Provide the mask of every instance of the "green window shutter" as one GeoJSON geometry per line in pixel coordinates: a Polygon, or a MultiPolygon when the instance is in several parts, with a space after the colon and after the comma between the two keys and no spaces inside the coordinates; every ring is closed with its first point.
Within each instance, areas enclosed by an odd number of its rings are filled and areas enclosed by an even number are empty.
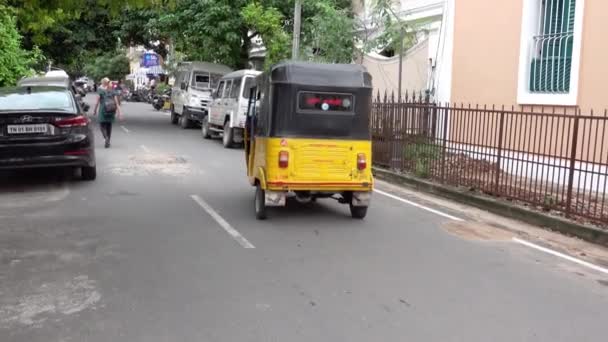
{"type": "Polygon", "coordinates": [[[531,61],[529,88],[531,92],[550,93],[568,93],[570,89],[570,78],[572,62],[574,23],[576,0],[537,0],[544,2],[540,14],[540,32],[534,38],[534,49],[535,55],[531,61]]]}

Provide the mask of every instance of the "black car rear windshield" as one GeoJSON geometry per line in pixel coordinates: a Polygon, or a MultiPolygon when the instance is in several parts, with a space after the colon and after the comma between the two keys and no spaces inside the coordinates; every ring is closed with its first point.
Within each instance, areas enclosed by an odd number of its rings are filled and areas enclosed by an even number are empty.
{"type": "Polygon", "coordinates": [[[42,110],[74,111],[75,109],[72,96],[69,91],[58,89],[48,89],[31,87],[29,90],[26,88],[0,89],[0,111],[42,110]]]}

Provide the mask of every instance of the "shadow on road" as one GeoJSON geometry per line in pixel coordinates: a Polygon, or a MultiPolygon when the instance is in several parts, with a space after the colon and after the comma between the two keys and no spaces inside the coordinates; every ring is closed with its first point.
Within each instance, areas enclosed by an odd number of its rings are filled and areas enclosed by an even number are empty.
{"type": "MultiPolygon", "coordinates": [[[[294,200],[288,200],[286,207],[271,208],[267,208],[269,219],[275,222],[283,222],[290,223],[285,226],[297,227],[298,225],[292,224],[296,221],[309,222],[312,217],[315,222],[323,222],[330,225],[333,222],[355,221],[351,218],[347,205],[342,208],[329,205],[335,200],[329,199],[320,199],[314,203],[301,204],[294,200]]],[[[253,208],[252,210],[252,218],[253,216],[253,208]]]]}
{"type": "Polygon", "coordinates": [[[45,191],[50,187],[69,182],[78,180],[78,176],[72,168],[36,168],[34,169],[0,170],[0,194],[23,193],[45,191]]]}

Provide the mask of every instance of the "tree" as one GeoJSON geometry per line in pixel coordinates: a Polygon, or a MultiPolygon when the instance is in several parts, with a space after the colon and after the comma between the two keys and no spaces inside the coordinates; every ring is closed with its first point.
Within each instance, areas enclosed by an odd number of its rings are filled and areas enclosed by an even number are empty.
{"type": "Polygon", "coordinates": [[[11,14],[11,10],[0,3],[0,42],[3,42],[0,45],[0,87],[15,84],[18,79],[29,74],[33,73],[31,67],[40,57],[39,51],[35,50],[31,52],[24,50],[21,45],[22,38],[17,29],[15,17],[11,14]]]}
{"type": "MultiPolygon", "coordinates": [[[[261,37],[267,49],[267,66],[278,61],[289,57],[292,29],[294,0],[177,0],[175,6],[161,15],[158,20],[154,20],[146,27],[166,30],[174,41],[176,49],[184,53],[188,59],[202,60],[221,63],[236,68],[243,68],[247,66],[248,54],[254,38],[261,37]]],[[[302,43],[304,49],[311,52],[303,55],[315,60],[351,62],[354,42],[352,38],[353,28],[350,0],[308,0],[303,3],[302,43]],[[325,39],[325,35],[332,38],[325,39]]]]}
{"type": "Polygon", "coordinates": [[[123,51],[119,50],[115,52],[102,55],[94,59],[89,64],[85,65],[84,70],[88,76],[92,77],[94,80],[98,81],[105,77],[115,80],[123,79],[130,71],[130,64],[128,59],[123,51]]]}
{"type": "Polygon", "coordinates": [[[75,77],[81,76],[84,65],[99,55],[115,50],[118,44],[118,38],[114,33],[118,28],[113,19],[110,12],[107,8],[98,6],[96,0],[85,0],[90,5],[89,10],[83,13],[77,18],[63,21],[45,31],[49,41],[44,41],[40,47],[48,60],[52,62],[54,66],[64,69],[71,75],[75,77]]]}
{"type": "Polygon", "coordinates": [[[171,33],[169,29],[165,27],[167,25],[160,25],[159,20],[165,12],[170,10],[170,7],[160,7],[156,8],[127,8],[121,15],[114,19],[113,24],[116,28],[114,33],[116,37],[120,39],[122,45],[126,47],[140,45],[144,46],[146,49],[154,51],[165,59],[169,53],[168,46],[171,42],[171,33]]]}
{"type": "Polygon", "coordinates": [[[405,21],[399,18],[393,9],[393,2],[390,0],[373,0],[372,6],[371,23],[371,29],[376,31],[375,37],[369,40],[364,48],[366,50],[390,49],[397,52],[402,42],[405,51],[416,44],[419,33],[423,31],[427,21],[405,21]]]}
{"type": "Polygon", "coordinates": [[[242,9],[242,14],[245,23],[250,27],[250,29],[260,35],[266,47],[266,55],[265,66],[267,69],[272,65],[284,59],[288,58],[290,50],[290,38],[283,28],[282,24],[283,20],[283,16],[276,8],[270,7],[264,7],[257,3],[251,3],[242,9]]]}
{"type": "Polygon", "coordinates": [[[319,62],[338,63],[348,63],[352,62],[354,54],[354,28],[355,26],[350,7],[344,8],[338,7],[336,3],[332,1],[318,1],[314,4],[315,10],[315,14],[304,21],[305,32],[302,38],[304,49],[303,54],[310,60],[319,62]]]}
{"type": "Polygon", "coordinates": [[[15,14],[17,27],[22,37],[22,45],[25,50],[37,51],[35,47],[39,47],[41,52],[52,62],[75,76],[80,73],[85,63],[105,51],[113,51],[117,45],[118,37],[113,33],[119,30],[115,26],[114,18],[118,17],[127,9],[136,9],[151,8],[157,6],[171,6],[176,0],[0,0],[0,5],[3,4],[15,14]]]}
{"type": "Polygon", "coordinates": [[[246,0],[178,0],[172,10],[168,11],[160,16],[157,20],[151,22],[148,26],[168,31],[174,42],[176,50],[183,52],[189,59],[221,63],[237,68],[244,68],[247,62],[249,46],[253,37],[249,35],[248,30],[241,15],[241,9],[250,1],[246,0]]]}

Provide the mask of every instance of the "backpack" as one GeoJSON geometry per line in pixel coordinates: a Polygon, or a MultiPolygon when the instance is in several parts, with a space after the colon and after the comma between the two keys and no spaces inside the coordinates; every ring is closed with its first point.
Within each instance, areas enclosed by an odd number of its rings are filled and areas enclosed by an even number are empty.
{"type": "Polygon", "coordinates": [[[115,113],[117,109],[117,105],[113,93],[106,91],[105,90],[102,94],[102,103],[104,110],[105,113],[115,113]]]}

